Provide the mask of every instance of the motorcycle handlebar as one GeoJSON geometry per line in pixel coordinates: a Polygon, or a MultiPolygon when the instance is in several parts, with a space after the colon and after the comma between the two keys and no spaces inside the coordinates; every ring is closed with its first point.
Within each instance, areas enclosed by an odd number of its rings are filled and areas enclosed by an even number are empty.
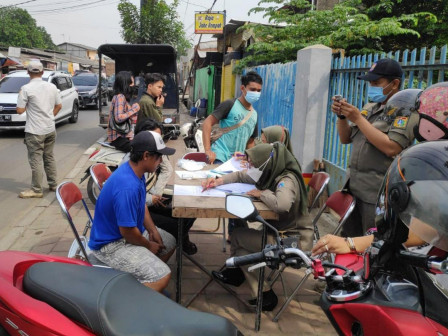
{"type": "Polygon", "coordinates": [[[261,261],[264,261],[265,257],[263,252],[258,252],[256,253],[255,253],[243,256],[232,257],[226,260],[226,266],[229,267],[236,267],[257,263],[261,261]]]}

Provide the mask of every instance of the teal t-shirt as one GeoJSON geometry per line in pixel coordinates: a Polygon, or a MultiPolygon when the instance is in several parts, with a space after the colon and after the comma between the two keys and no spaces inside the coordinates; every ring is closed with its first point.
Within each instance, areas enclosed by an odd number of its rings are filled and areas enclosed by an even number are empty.
{"type": "MultiPolygon", "coordinates": [[[[223,135],[211,146],[211,150],[216,153],[216,159],[224,162],[230,159],[233,153],[237,151],[244,152],[248,141],[250,137],[254,136],[254,131],[256,131],[257,119],[257,112],[253,110],[251,117],[241,126],[223,135]]],[[[229,101],[223,102],[213,114],[219,121],[219,127],[222,128],[230,127],[242,121],[250,111],[245,108],[238,99],[230,102],[234,104],[227,115],[221,118],[220,109],[221,105],[229,104],[229,101]]]]}

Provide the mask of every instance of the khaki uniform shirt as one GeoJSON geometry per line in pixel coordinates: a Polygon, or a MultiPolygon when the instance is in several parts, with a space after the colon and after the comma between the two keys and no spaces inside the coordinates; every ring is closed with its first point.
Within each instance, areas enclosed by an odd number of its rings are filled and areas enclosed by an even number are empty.
{"type": "Polygon", "coordinates": [[[140,107],[140,111],[138,112],[138,116],[137,123],[147,118],[150,118],[161,123],[163,120],[162,108],[156,105],[154,98],[148,94],[149,93],[144,92],[139,102],[140,107]]]}
{"type": "MultiPolygon", "coordinates": [[[[377,200],[377,195],[386,172],[394,158],[388,157],[368,141],[364,135],[356,125],[351,125],[351,137],[352,147],[349,176],[350,174],[349,186],[350,190],[355,197],[367,203],[375,204],[377,200]]],[[[378,103],[364,105],[361,113],[373,126],[389,136],[390,139],[396,142],[404,149],[411,145],[414,139],[413,128],[419,122],[418,113],[414,112],[406,112],[402,115],[393,115],[394,109],[387,114],[384,110],[384,105],[378,103]]]]}
{"type": "MultiPolygon", "coordinates": [[[[298,193],[299,187],[297,180],[292,174],[288,174],[281,179],[277,184],[275,191],[268,190],[264,190],[261,195],[260,200],[268,206],[273,211],[279,215],[279,221],[268,221],[279,230],[296,227],[300,217],[300,193],[298,193]]],[[[225,184],[236,182],[254,184],[254,181],[243,171],[222,176],[225,184]]]]}

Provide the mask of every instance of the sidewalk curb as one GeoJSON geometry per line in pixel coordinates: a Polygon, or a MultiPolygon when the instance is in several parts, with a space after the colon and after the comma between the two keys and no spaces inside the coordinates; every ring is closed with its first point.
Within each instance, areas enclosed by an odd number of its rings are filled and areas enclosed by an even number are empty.
{"type": "MultiPolygon", "coordinates": [[[[7,227],[2,230],[7,233],[0,238],[0,251],[9,249],[16,244],[19,239],[23,237],[28,227],[44,213],[44,211],[56,201],[56,194],[52,192],[45,196],[36,206],[30,209],[27,213],[23,214],[22,219],[12,226],[7,227]]],[[[97,149],[97,141],[100,141],[105,138],[102,136],[83,153],[73,168],[59,183],[66,181],[73,181],[76,177],[83,169],[93,151],[97,149]]]]}

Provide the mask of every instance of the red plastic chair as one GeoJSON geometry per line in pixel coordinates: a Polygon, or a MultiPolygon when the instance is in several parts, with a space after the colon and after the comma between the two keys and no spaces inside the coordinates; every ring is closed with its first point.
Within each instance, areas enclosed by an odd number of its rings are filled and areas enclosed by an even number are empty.
{"type": "Polygon", "coordinates": [[[99,190],[101,190],[105,181],[109,178],[112,173],[111,171],[106,164],[102,163],[96,163],[90,167],[90,174],[92,177],[95,184],[99,190]]]}
{"type": "Polygon", "coordinates": [[[205,153],[201,152],[190,152],[192,153],[187,153],[181,158],[183,159],[192,160],[198,162],[204,162],[208,164],[209,164],[209,160],[207,155],[205,153]]]}
{"type": "Polygon", "coordinates": [[[308,209],[309,211],[314,208],[317,203],[317,202],[321,196],[324,192],[329,183],[330,179],[330,175],[328,173],[324,172],[316,172],[318,173],[314,173],[311,179],[308,184],[308,186],[314,190],[317,193],[308,209]]]}
{"type": "Polygon", "coordinates": [[[93,222],[93,218],[91,215],[86,203],[82,197],[81,191],[79,189],[73,182],[64,182],[57,186],[56,197],[62,210],[65,215],[74,234],[76,241],[73,243],[69,253],[76,257],[88,261],[87,244],[87,240],[86,236],[89,229],[90,229],[93,222]],[[79,235],[70,213],[71,207],[81,201],[88,217],[88,220],[81,236],[79,235]]]}

